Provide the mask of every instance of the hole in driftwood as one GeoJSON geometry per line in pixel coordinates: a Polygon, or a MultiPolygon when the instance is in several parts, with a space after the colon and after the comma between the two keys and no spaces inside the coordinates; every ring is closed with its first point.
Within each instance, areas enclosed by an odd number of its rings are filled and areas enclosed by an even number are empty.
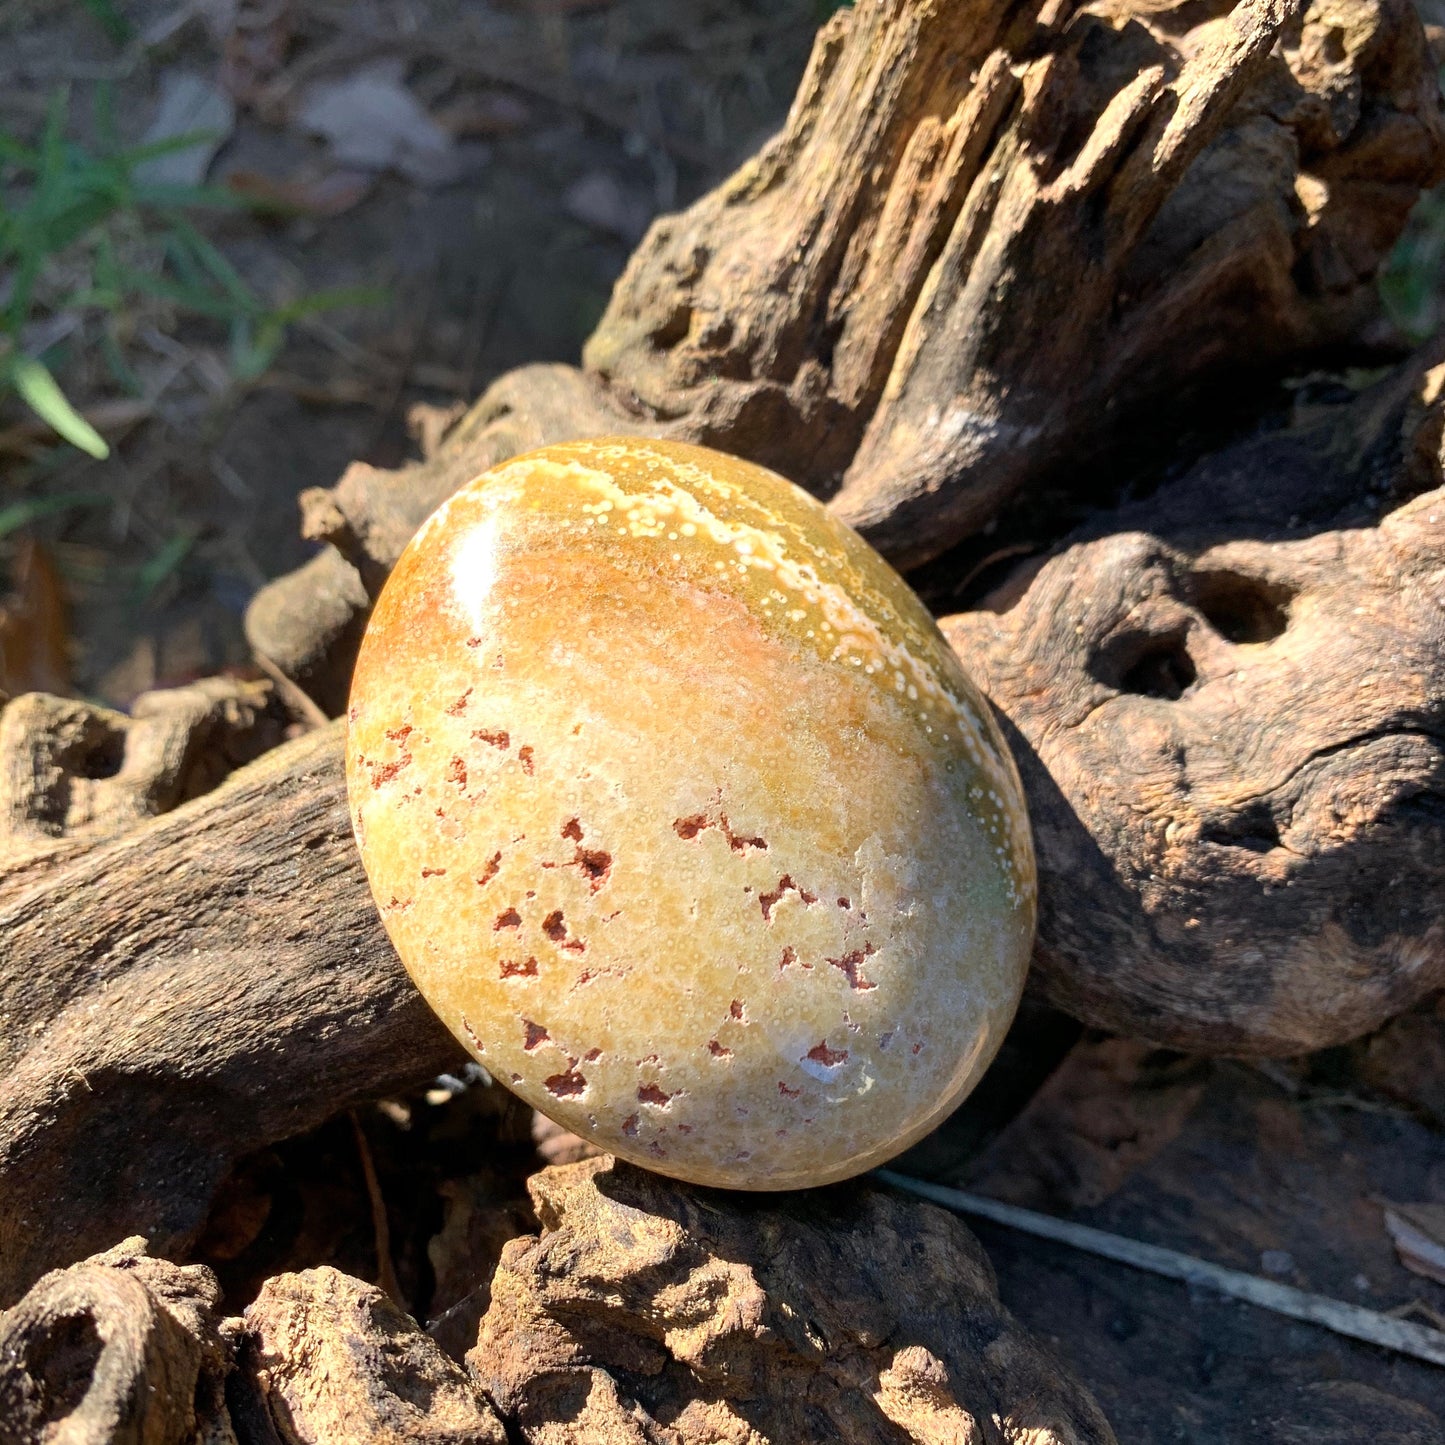
{"type": "Polygon", "coordinates": [[[1161,639],[1124,672],[1120,682],[1121,691],[1176,701],[1196,680],[1196,669],[1181,639],[1161,639]]]}
{"type": "Polygon", "coordinates": [[[100,780],[114,777],[120,772],[124,759],[125,738],[123,733],[116,731],[108,733],[93,746],[87,749],[80,758],[77,773],[85,779],[100,780]]]}
{"type": "Polygon", "coordinates": [[[1267,805],[1258,803],[1219,823],[1206,826],[1202,831],[1202,840],[1224,846],[1240,848],[1255,852],[1268,852],[1281,846],[1281,836],[1278,822],[1267,805]]]}
{"type": "Polygon", "coordinates": [[[1112,639],[1092,661],[1090,670],[1097,680],[1122,692],[1176,701],[1196,680],[1197,670],[1187,648],[1185,631],[1180,629],[1164,634],[1132,634],[1112,639]]]}
{"type": "Polygon", "coordinates": [[[1212,572],[1195,575],[1193,582],[1195,603],[1208,622],[1222,637],[1236,644],[1267,642],[1281,635],[1288,625],[1288,608],[1293,596],[1292,591],[1283,585],[1231,572],[1212,572]]]}
{"type": "Polygon", "coordinates": [[[24,1370],[40,1388],[42,1422],[48,1424],[63,1420],[78,1408],[91,1385],[102,1348],[102,1342],[94,1320],[89,1313],[76,1313],[59,1318],[44,1334],[30,1336],[24,1370]]]}

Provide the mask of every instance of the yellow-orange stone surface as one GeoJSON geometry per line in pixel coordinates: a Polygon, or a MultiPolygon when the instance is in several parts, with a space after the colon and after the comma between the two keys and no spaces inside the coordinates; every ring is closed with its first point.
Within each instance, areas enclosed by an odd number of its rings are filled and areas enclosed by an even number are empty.
{"type": "Polygon", "coordinates": [[[880,1163],[922,1135],[966,1094],[990,1060],[1016,1008],[1035,919],[1033,855],[1018,777],[986,706],[914,595],[867,545],[805,493],[768,471],[701,448],[621,438],[550,447],[494,468],[443,505],[408,546],[378,602],[357,666],[349,715],[348,778],[356,836],[377,903],[403,962],[440,1018],[495,1078],[569,1129],[647,1167],[697,1182],[755,1190],[835,1181],[880,1163]]]}

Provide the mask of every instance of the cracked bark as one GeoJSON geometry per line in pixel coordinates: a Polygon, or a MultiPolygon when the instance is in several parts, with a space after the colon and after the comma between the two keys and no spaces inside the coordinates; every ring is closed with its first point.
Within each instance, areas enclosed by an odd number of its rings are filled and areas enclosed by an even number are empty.
{"type": "Polygon", "coordinates": [[[1153,500],[1120,510],[1002,587],[989,609],[943,619],[943,631],[1002,711],[1026,783],[1042,873],[1035,979],[1054,1003],[1099,1026],[1192,1050],[1289,1055],[1351,1040],[1445,984],[1445,924],[1436,905],[1445,882],[1445,497],[1440,487],[1439,391],[1445,372],[1426,357],[1316,424],[1262,437],[1207,459],[1153,500]],[[1392,486],[1437,485],[1407,502],[1379,491],[1381,448],[1397,457],[1392,486]]]}
{"type": "Polygon", "coordinates": [[[977,0],[969,5],[863,0],[826,23],[784,129],[729,180],[679,215],[660,218],[636,250],[577,368],[533,365],[503,376],[426,462],[391,473],[356,464],[334,488],[303,497],[303,531],[338,550],[258,596],[248,624],[252,642],[339,712],[363,594],[374,594],[414,528],[462,482],[511,455],[546,443],[606,433],[642,433],[700,442],[764,463],[825,498],[899,566],[918,564],[985,525],[1007,501],[1046,482],[1068,489],[1081,463],[1208,384],[1248,382],[1378,333],[1374,275],[1420,190],[1441,175],[1445,135],[1433,62],[1409,0],[1250,0],[1229,4],[977,0]]]}

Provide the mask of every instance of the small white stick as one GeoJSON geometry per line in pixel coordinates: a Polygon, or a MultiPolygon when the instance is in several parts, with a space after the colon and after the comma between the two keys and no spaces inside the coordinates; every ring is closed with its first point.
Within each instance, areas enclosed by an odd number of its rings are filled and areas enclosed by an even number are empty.
{"type": "Polygon", "coordinates": [[[880,1169],[874,1174],[885,1183],[967,1215],[982,1217],[1036,1236],[1055,1241],[1156,1274],[1209,1288],[1274,1312],[1320,1325],[1335,1332],[1445,1367],[1445,1332],[1201,1260],[1185,1253],[1145,1243],[998,1201],[880,1169]]]}

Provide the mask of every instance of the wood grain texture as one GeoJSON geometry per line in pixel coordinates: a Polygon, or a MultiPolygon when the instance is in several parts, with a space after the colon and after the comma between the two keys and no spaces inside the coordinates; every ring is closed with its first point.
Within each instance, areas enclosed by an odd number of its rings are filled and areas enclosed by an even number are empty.
{"type": "Polygon", "coordinates": [[[79,1264],[47,1274],[12,1308],[0,1313],[0,1436],[13,1445],[237,1445],[224,1398],[225,1379],[232,1366],[232,1344],[222,1333],[218,1307],[220,1292],[213,1273],[201,1266],[182,1267],[147,1255],[144,1239],[131,1238],[79,1264]]]}
{"type": "Polygon", "coordinates": [[[1027,573],[989,609],[944,619],[944,631],[1005,716],[1028,794],[1040,866],[1040,926],[1033,975],[1056,1005],[1100,1027],[1196,1051],[1289,1056],[1362,1036],[1445,982],[1445,629],[1445,489],[1430,490],[1380,517],[1390,485],[1408,485],[1405,461],[1382,471],[1382,453],[1410,459],[1421,429],[1433,436],[1438,399],[1418,413],[1405,381],[1433,396],[1441,370],[1407,369],[1332,417],[1218,453],[1154,499],[1122,510],[1027,573]]]}
{"type": "Polygon", "coordinates": [[[357,859],[346,811],[339,732],[324,730],[277,748],[201,799],[95,848],[9,900],[0,913],[0,1299],[8,1304],[42,1272],[139,1232],[158,1254],[181,1256],[204,1221],[214,1189],[238,1155],[304,1130],[349,1104],[415,1083],[456,1063],[460,1052],[408,982],[381,928],[357,859]]]}
{"type": "Polygon", "coordinates": [[[967,1229],[942,1211],[856,1184],[754,1200],[672,1183],[605,1158],[542,1171],[529,1182],[543,1231],[508,1243],[494,1280],[492,1302],[466,1363],[530,1445],[586,1440],[592,1445],[679,1445],[726,1440],[770,1442],[837,1441],[845,1445],[954,1441],[993,1445],[1025,1440],[1042,1445],[1113,1445],[1114,1435],[1087,1391],[1038,1340],[1018,1330],[996,1295],[990,1266],[967,1229]]]}

